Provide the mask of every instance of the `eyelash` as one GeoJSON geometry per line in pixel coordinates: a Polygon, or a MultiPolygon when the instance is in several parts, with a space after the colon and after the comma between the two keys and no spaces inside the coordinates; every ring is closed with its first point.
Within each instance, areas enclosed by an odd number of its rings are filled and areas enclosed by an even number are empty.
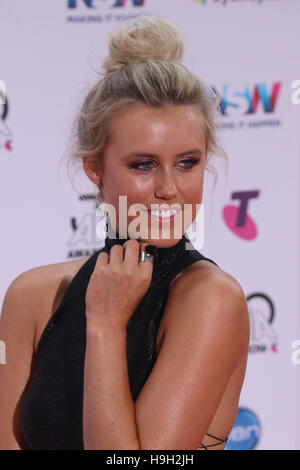
{"type": "MultiPolygon", "coordinates": [[[[148,161],[140,162],[141,163],[131,165],[130,168],[136,169],[141,171],[143,172],[147,172],[150,170],[146,169],[139,168],[140,166],[145,164],[148,163],[152,163],[149,159],[148,161]]],[[[186,161],[190,161],[192,162],[192,166],[188,168],[185,168],[188,170],[192,168],[201,161],[200,160],[200,159],[193,158],[189,158],[181,161],[182,162],[186,161]]]]}

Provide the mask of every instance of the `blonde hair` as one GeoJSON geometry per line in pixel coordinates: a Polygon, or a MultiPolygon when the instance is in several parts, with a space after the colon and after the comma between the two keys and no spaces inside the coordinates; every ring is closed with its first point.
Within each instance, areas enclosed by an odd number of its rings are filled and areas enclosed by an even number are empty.
{"type": "MultiPolygon", "coordinates": [[[[180,63],[184,50],[182,38],[177,28],[169,20],[154,16],[139,16],[128,21],[121,26],[112,30],[109,45],[109,55],[104,60],[102,64],[104,71],[99,73],[102,77],[90,90],[84,100],[80,110],[73,123],[71,142],[71,149],[69,153],[68,172],[71,164],[81,161],[83,156],[101,161],[107,144],[112,135],[111,121],[114,116],[121,111],[130,107],[143,104],[157,108],[162,108],[166,105],[191,105],[198,109],[203,119],[205,125],[207,154],[206,163],[206,169],[213,173],[215,186],[217,177],[216,171],[210,160],[213,155],[223,155],[227,160],[227,155],[217,141],[217,128],[216,117],[219,111],[219,97],[202,80],[180,63]]],[[[99,202],[103,200],[98,193],[97,197],[99,202]]]]}

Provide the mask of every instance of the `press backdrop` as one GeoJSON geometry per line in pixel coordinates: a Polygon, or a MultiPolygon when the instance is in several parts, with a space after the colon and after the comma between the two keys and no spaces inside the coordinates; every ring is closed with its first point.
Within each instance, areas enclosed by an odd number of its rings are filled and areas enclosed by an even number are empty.
{"type": "Polygon", "coordinates": [[[300,356],[292,347],[293,341],[300,339],[299,308],[299,200],[300,105],[292,103],[292,82],[300,78],[299,56],[300,32],[299,26],[300,0],[69,0],[2,0],[0,4],[0,96],[5,97],[0,105],[0,155],[1,247],[0,298],[1,304],[9,284],[18,274],[37,266],[61,262],[88,255],[102,247],[104,241],[97,238],[93,195],[95,189],[84,174],[74,180],[75,189],[67,176],[65,164],[60,165],[68,144],[70,125],[84,96],[97,79],[94,69],[99,70],[102,60],[106,55],[110,29],[128,18],[142,14],[159,15],[173,21],[183,34],[186,48],[183,62],[219,93],[222,99],[221,138],[229,159],[229,171],[227,177],[223,160],[217,157],[218,180],[215,191],[208,173],[205,183],[205,240],[199,251],[217,262],[221,268],[233,275],[241,284],[248,299],[251,328],[251,339],[247,372],[240,401],[240,409],[226,448],[235,449],[300,449],[300,426],[299,392],[300,356]]]}

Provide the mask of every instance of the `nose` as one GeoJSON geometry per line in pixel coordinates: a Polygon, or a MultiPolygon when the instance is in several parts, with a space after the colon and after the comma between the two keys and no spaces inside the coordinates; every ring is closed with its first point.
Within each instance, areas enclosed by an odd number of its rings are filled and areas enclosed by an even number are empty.
{"type": "Polygon", "coordinates": [[[157,198],[170,200],[176,197],[177,191],[176,185],[174,179],[170,173],[169,171],[161,171],[159,175],[157,175],[157,179],[155,183],[155,197],[157,198]]]}

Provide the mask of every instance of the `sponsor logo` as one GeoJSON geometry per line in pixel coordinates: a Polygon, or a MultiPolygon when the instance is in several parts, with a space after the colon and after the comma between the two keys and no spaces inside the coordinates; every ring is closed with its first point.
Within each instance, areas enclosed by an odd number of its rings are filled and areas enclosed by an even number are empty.
{"type": "Polygon", "coordinates": [[[279,82],[275,82],[269,91],[266,83],[260,83],[255,85],[252,92],[248,84],[243,86],[238,90],[234,89],[229,85],[224,85],[220,94],[215,87],[212,87],[213,91],[220,96],[221,101],[220,105],[220,109],[223,115],[230,115],[230,110],[237,110],[242,114],[253,114],[257,112],[259,103],[262,105],[262,110],[266,113],[270,113],[274,112],[282,84],[279,82]]]}
{"type": "Polygon", "coordinates": [[[277,118],[278,105],[282,87],[282,83],[278,81],[268,84],[260,82],[251,86],[248,84],[226,84],[218,88],[214,84],[211,88],[220,100],[220,111],[223,118],[219,126],[222,129],[239,129],[265,127],[277,127],[281,125],[281,120],[277,118]]]}
{"type": "MultiPolygon", "coordinates": [[[[96,236],[96,219],[93,211],[88,212],[84,211],[82,215],[77,217],[73,216],[70,219],[71,236],[67,242],[67,248],[68,250],[67,259],[90,256],[100,249],[97,245],[99,241],[96,236]]],[[[95,195],[91,194],[82,194],[78,197],[80,202],[95,200],[95,195]]]]}
{"type": "MultiPolygon", "coordinates": [[[[145,2],[145,0],[113,0],[113,3],[110,4],[110,7],[114,8],[115,7],[125,7],[127,3],[128,4],[130,3],[134,6],[143,6],[145,2]]],[[[77,8],[78,4],[82,4],[88,8],[96,8],[96,6],[97,0],[68,0],[68,8],[77,8]]],[[[101,0],[102,4],[104,0],[101,0]]]]}
{"type": "Polygon", "coordinates": [[[236,420],[232,429],[229,435],[228,440],[226,444],[225,450],[250,450],[254,449],[257,445],[261,437],[261,425],[259,420],[257,416],[254,412],[247,408],[239,408],[237,415],[236,420]]]}
{"type": "MultiPolygon", "coordinates": [[[[79,1],[77,0],[68,0],[68,8],[77,8],[79,1]]],[[[93,8],[93,6],[94,0],[80,0],[85,6],[89,8],[93,8]]]]}
{"type": "Polygon", "coordinates": [[[255,292],[248,296],[247,297],[249,315],[250,325],[250,336],[249,353],[265,353],[267,352],[278,353],[278,336],[274,326],[275,311],[274,304],[270,297],[263,293],[259,292],[255,292]]]}
{"type": "Polygon", "coordinates": [[[6,86],[4,82],[5,81],[0,80],[0,104],[4,105],[6,101],[6,86]]]}
{"type": "Polygon", "coordinates": [[[238,237],[248,241],[256,239],[258,235],[258,230],[255,222],[253,218],[247,213],[250,200],[258,198],[260,191],[258,190],[252,190],[248,191],[236,191],[231,194],[231,200],[239,200],[239,206],[233,205],[226,205],[223,209],[222,213],[223,219],[227,227],[238,237]]]}
{"type": "Polygon", "coordinates": [[[70,23],[106,23],[127,20],[133,17],[139,16],[139,14],[145,14],[144,9],[141,13],[137,13],[145,6],[146,0],[68,0],[67,5],[68,11],[73,13],[66,16],[66,21],[70,23]],[[124,13],[120,13],[120,11],[124,11],[124,13]]]}
{"type": "Polygon", "coordinates": [[[5,86],[0,87],[0,98],[1,96],[0,103],[0,150],[5,149],[3,150],[12,151],[12,146],[13,136],[11,131],[7,123],[7,119],[9,114],[9,103],[7,95],[6,96],[5,86]]]}
{"type": "Polygon", "coordinates": [[[193,0],[202,5],[206,5],[222,6],[222,7],[230,5],[230,6],[241,5],[251,4],[257,6],[264,4],[271,4],[271,5],[276,2],[276,3],[283,2],[287,3],[288,2],[294,2],[297,0],[193,0]]]}
{"type": "MultiPolygon", "coordinates": [[[[125,3],[130,3],[130,0],[115,0],[115,5],[114,3],[113,7],[123,7],[127,4],[125,3]]],[[[144,6],[145,0],[131,0],[133,6],[138,6],[136,7],[143,6],[144,6]]]]}

